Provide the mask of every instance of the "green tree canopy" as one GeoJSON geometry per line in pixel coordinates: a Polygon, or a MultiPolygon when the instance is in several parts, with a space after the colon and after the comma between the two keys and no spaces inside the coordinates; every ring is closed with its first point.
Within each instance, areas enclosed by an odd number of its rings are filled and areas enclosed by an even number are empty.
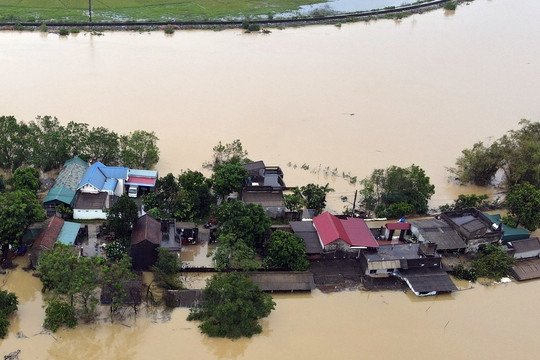
{"type": "Polygon", "coordinates": [[[17,168],[13,174],[12,178],[10,178],[8,182],[14,190],[27,190],[34,193],[37,193],[41,186],[39,178],[39,171],[32,167],[21,167],[17,168]]]}
{"type": "MultiPolygon", "coordinates": [[[[428,210],[428,201],[435,192],[434,187],[430,182],[430,178],[425,175],[425,171],[414,164],[407,168],[403,168],[396,166],[392,166],[386,169],[376,169],[371,175],[361,181],[363,188],[360,192],[363,199],[362,202],[367,209],[373,210],[372,206],[375,205],[376,212],[380,214],[385,214],[387,209],[391,209],[389,213],[393,215],[407,211],[417,214],[425,214],[428,210]]],[[[404,213],[398,216],[407,215],[404,213]]]]}
{"type": "Polygon", "coordinates": [[[112,131],[103,127],[94,127],[89,131],[87,138],[86,153],[86,157],[91,158],[100,159],[101,162],[110,166],[114,166],[119,164],[120,144],[119,139],[119,135],[112,131]]]}
{"type": "Polygon", "coordinates": [[[223,145],[221,141],[213,148],[213,156],[211,162],[205,162],[203,165],[204,168],[215,170],[220,166],[231,163],[236,163],[243,164],[251,161],[247,158],[248,152],[244,150],[241,142],[238,138],[231,143],[223,145]]]}
{"type": "Polygon", "coordinates": [[[124,193],[117,201],[116,203],[107,210],[107,220],[105,221],[105,225],[109,231],[114,232],[116,238],[122,241],[124,245],[128,246],[130,239],[132,228],[135,222],[138,218],[138,208],[135,202],[124,193]]]}
{"type": "Polygon", "coordinates": [[[178,290],[184,287],[179,277],[179,273],[182,269],[182,265],[176,254],[172,253],[165,248],[160,247],[155,250],[158,252],[157,262],[151,267],[154,274],[154,281],[162,288],[170,290],[178,290]]]}
{"type": "Polygon", "coordinates": [[[487,277],[499,281],[501,278],[509,275],[511,268],[515,261],[513,257],[508,254],[500,245],[495,244],[491,244],[478,252],[477,256],[472,263],[472,268],[478,277],[487,277]]]}
{"type": "Polygon", "coordinates": [[[21,239],[28,226],[33,223],[41,221],[45,219],[45,213],[35,194],[27,190],[16,190],[7,192],[0,193],[0,228],[0,244],[2,247],[2,255],[5,260],[9,246],[17,248],[21,245],[21,239]]]}
{"type": "Polygon", "coordinates": [[[261,206],[257,204],[245,204],[240,201],[234,200],[223,203],[219,206],[215,214],[215,217],[219,225],[219,235],[226,234],[233,234],[237,239],[241,239],[251,248],[261,247],[269,230],[271,225],[271,221],[261,206]]]}
{"type": "Polygon", "coordinates": [[[0,290],[0,339],[2,339],[7,335],[9,324],[8,316],[17,310],[18,306],[18,299],[15,293],[4,291],[6,290],[0,290]]]}
{"type": "Polygon", "coordinates": [[[122,164],[127,167],[142,169],[151,169],[159,160],[159,149],[157,146],[158,139],[154,132],[149,132],[142,130],[137,130],[127,135],[120,136],[120,155],[122,164]]]}
{"type": "Polygon", "coordinates": [[[254,249],[245,243],[242,239],[238,239],[234,234],[230,233],[219,235],[218,240],[218,246],[214,253],[213,258],[216,270],[221,271],[231,270],[232,269],[246,271],[250,271],[258,269],[260,266],[259,262],[255,259],[255,253],[254,249]]]}
{"type": "Polygon", "coordinates": [[[535,231],[540,225],[540,190],[533,185],[527,182],[521,184],[517,184],[510,187],[506,196],[505,202],[505,206],[508,210],[511,217],[515,222],[515,226],[522,225],[530,231],[535,231]]]}
{"type": "Polygon", "coordinates": [[[471,183],[482,186],[489,185],[492,181],[494,176],[499,170],[503,172],[503,182],[508,186],[528,182],[540,188],[540,123],[522,119],[519,124],[521,128],[517,130],[511,130],[489,146],[485,146],[482,142],[475,143],[472,148],[463,150],[461,155],[456,161],[456,167],[448,169],[463,183],[471,183]]]}
{"type": "Polygon", "coordinates": [[[263,332],[258,320],[268,316],[275,306],[271,296],[262,292],[259,287],[244,275],[234,272],[217,274],[208,281],[203,293],[203,302],[201,308],[192,310],[187,320],[197,320],[201,322],[199,327],[204,334],[213,337],[225,337],[234,339],[242,337],[248,337],[263,332]]]}
{"type": "Polygon", "coordinates": [[[6,171],[11,172],[17,168],[28,162],[28,146],[27,146],[29,130],[27,125],[21,122],[19,122],[12,116],[0,116],[0,168],[6,171]]]}
{"type": "Polygon", "coordinates": [[[309,267],[309,261],[307,260],[306,251],[304,240],[295,234],[279,230],[276,230],[266,242],[265,261],[265,265],[270,268],[283,269],[297,271],[306,271],[309,267]]]}
{"type": "Polygon", "coordinates": [[[224,199],[229,194],[233,192],[240,192],[242,189],[248,176],[248,171],[239,163],[227,163],[214,168],[214,172],[211,177],[214,191],[216,195],[220,196],[224,199]]]}
{"type": "Polygon", "coordinates": [[[304,198],[305,206],[309,209],[314,209],[316,215],[320,214],[324,210],[326,206],[326,196],[329,192],[333,192],[334,190],[330,188],[328,183],[324,186],[313,184],[309,184],[300,188],[301,193],[304,198]]]}

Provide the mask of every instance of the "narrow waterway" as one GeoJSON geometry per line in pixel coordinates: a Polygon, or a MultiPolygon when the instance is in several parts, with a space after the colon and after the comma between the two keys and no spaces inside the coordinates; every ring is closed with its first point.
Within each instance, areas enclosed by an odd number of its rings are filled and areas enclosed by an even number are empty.
{"type": "MultiPolygon", "coordinates": [[[[245,34],[239,31],[182,31],[169,36],[162,33],[106,33],[102,36],[81,33],[63,38],[53,34],[0,32],[0,107],[2,115],[14,115],[20,120],[30,121],[37,115],[55,114],[64,124],[71,120],[110,128],[123,134],[140,128],[157,132],[162,157],[157,167],[161,174],[201,168],[216,143],[241,139],[251,158],[284,168],[287,185],[329,182],[336,192],[331,194],[330,209],[341,211],[340,195],[352,195],[355,188],[339,177],[325,175],[325,167],[363,178],[376,168],[416,164],[425,169],[437,189],[430,206],[451,202],[459,194],[484,190],[450,184],[446,167],[452,167],[461,150],[480,140],[489,142],[516,127],[520,118],[540,119],[540,41],[540,4],[533,0],[477,0],[448,13],[442,9],[398,21],[384,20],[373,22],[276,30],[268,34],[245,34]]],[[[168,315],[159,313],[121,324],[87,325],[53,334],[40,334],[44,315],[39,280],[19,270],[0,277],[1,288],[16,292],[21,303],[6,339],[0,341],[0,356],[21,348],[20,359],[129,359],[168,358],[261,359],[393,358],[416,359],[536,359],[535,336],[540,316],[536,310],[540,282],[479,287],[440,297],[420,299],[403,292],[347,292],[335,294],[276,295],[277,308],[264,323],[264,333],[253,338],[231,341],[200,336],[195,324],[184,321],[188,310],[178,309],[168,315]]]]}

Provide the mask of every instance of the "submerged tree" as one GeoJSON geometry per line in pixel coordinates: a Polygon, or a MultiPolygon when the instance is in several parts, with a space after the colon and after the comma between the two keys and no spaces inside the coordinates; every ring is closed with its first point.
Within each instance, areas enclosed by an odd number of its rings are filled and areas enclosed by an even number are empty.
{"type": "Polygon", "coordinates": [[[509,212],[510,218],[515,223],[511,225],[517,226],[522,225],[530,231],[535,231],[540,225],[540,189],[527,182],[521,184],[517,184],[510,187],[506,196],[505,205],[509,212]]]}
{"type": "Polygon", "coordinates": [[[200,308],[191,311],[188,320],[196,320],[201,322],[199,327],[204,334],[213,337],[225,337],[234,339],[242,337],[249,337],[262,332],[262,328],[258,320],[268,316],[274,308],[275,304],[270,295],[263,293],[257,285],[244,275],[235,272],[216,274],[208,281],[203,293],[203,302],[200,308]]]}
{"type": "Polygon", "coordinates": [[[4,291],[6,290],[0,290],[0,339],[3,339],[7,334],[9,325],[9,321],[8,317],[17,310],[18,306],[18,299],[15,293],[4,291]]]}
{"type": "Polygon", "coordinates": [[[133,225],[138,217],[138,208],[135,202],[125,194],[120,197],[116,203],[107,210],[107,220],[105,221],[105,225],[110,232],[114,232],[116,238],[123,242],[126,247],[129,243],[129,242],[133,225]]]}
{"type": "Polygon", "coordinates": [[[157,146],[158,139],[154,132],[149,132],[142,130],[137,130],[127,135],[120,136],[120,156],[122,164],[127,167],[142,169],[151,169],[159,160],[159,149],[157,146]]]}
{"type": "Polygon", "coordinates": [[[309,209],[314,209],[316,215],[320,214],[326,207],[326,195],[329,193],[334,191],[334,189],[330,188],[328,182],[326,185],[322,186],[311,183],[300,188],[300,192],[304,198],[305,206],[309,209]]]}
{"type": "Polygon", "coordinates": [[[260,266],[259,262],[255,259],[255,252],[253,248],[246,244],[243,240],[238,238],[233,233],[227,233],[219,236],[218,239],[218,246],[214,253],[213,258],[216,270],[221,271],[226,271],[232,269],[246,271],[250,271],[258,269],[260,266]]]}
{"type": "Polygon", "coordinates": [[[366,178],[361,182],[364,187],[360,192],[363,198],[363,204],[368,209],[376,203],[375,209],[377,216],[397,217],[413,213],[418,214],[422,214],[428,212],[428,201],[435,192],[434,187],[430,182],[430,178],[425,175],[425,171],[414,164],[407,168],[403,168],[396,166],[392,166],[384,170],[380,169],[375,170],[370,177],[366,178]]]}
{"type": "Polygon", "coordinates": [[[203,165],[204,168],[215,170],[220,166],[227,164],[234,163],[242,164],[247,163],[251,160],[247,159],[248,152],[243,149],[243,145],[238,138],[231,143],[224,144],[220,141],[213,149],[213,156],[211,162],[205,162],[203,165]]]}

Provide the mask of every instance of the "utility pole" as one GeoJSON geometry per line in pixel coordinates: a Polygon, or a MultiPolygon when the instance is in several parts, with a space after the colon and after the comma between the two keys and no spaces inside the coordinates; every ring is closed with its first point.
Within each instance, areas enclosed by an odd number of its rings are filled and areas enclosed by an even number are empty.
{"type": "Polygon", "coordinates": [[[89,0],[89,21],[92,22],[92,0],[89,0]]]}
{"type": "Polygon", "coordinates": [[[353,201],[352,212],[351,216],[354,217],[355,205],[356,205],[357,193],[358,190],[355,190],[354,200],[353,201]]]}

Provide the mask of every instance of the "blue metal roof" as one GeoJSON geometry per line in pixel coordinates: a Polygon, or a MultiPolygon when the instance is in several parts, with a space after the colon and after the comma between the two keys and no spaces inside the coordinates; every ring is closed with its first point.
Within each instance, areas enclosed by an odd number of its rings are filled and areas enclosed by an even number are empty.
{"type": "Polygon", "coordinates": [[[101,190],[114,192],[118,183],[118,179],[112,178],[108,178],[104,184],[101,190]]]}
{"type": "Polygon", "coordinates": [[[128,169],[129,168],[121,167],[103,167],[99,169],[101,170],[101,172],[108,178],[123,179],[127,179],[128,169]]]}
{"type": "Polygon", "coordinates": [[[72,245],[75,241],[79,230],[81,225],[78,223],[69,222],[65,221],[61,230],[58,236],[57,241],[67,245],[72,245]]]}
{"type": "Polygon", "coordinates": [[[102,189],[106,179],[105,175],[99,169],[106,166],[98,161],[89,167],[85,172],[79,184],[78,189],[88,184],[92,185],[98,189],[102,189]]]}
{"type": "Polygon", "coordinates": [[[129,170],[129,176],[139,177],[156,178],[157,178],[158,174],[158,172],[153,170],[130,169],[129,170]]]}

